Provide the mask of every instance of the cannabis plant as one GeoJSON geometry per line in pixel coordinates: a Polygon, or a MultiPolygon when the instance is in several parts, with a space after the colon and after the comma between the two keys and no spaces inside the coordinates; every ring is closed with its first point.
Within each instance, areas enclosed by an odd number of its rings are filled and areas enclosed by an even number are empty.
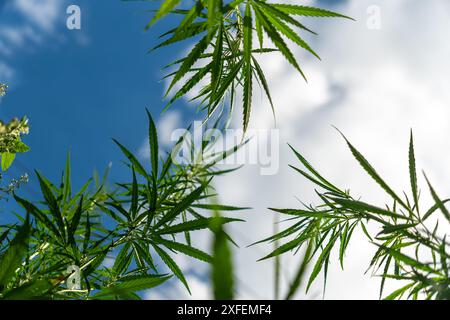
{"type": "Polygon", "coordinates": [[[164,47],[195,37],[199,39],[187,56],[171,63],[166,67],[172,67],[176,70],[167,75],[171,80],[165,95],[172,93],[167,105],[168,106],[194,89],[202,79],[205,83],[192,100],[199,101],[198,108],[206,112],[205,122],[215,113],[228,108],[229,119],[233,113],[236,94],[242,92],[243,127],[245,132],[248,126],[251,112],[254,79],[261,85],[273,109],[273,104],[265,74],[258,61],[258,55],[278,52],[307,80],[294,54],[285,41],[290,40],[295,46],[306,50],[319,59],[319,56],[301,36],[299,31],[314,34],[312,30],[299,21],[298,17],[349,17],[330,11],[312,7],[259,0],[235,0],[231,1],[215,0],[198,0],[194,1],[163,0],[147,27],[148,29],[156,22],[169,14],[181,17],[179,24],[161,35],[162,41],[152,49],[164,47]]]}
{"type": "MultiPolygon", "coordinates": [[[[199,230],[217,228],[223,224],[239,220],[227,217],[207,217],[208,210],[235,211],[239,208],[208,203],[208,199],[214,196],[211,179],[222,172],[215,170],[215,162],[190,164],[173,163],[173,150],[164,157],[160,157],[156,127],[149,113],[149,127],[150,171],[125,146],[115,141],[127,159],[131,181],[109,186],[105,179],[94,184],[91,178],[76,193],[72,190],[70,161],[68,157],[60,183],[54,184],[41,173],[36,172],[42,195],[41,202],[32,202],[16,194],[14,198],[23,207],[26,218],[19,217],[19,222],[1,226],[0,233],[0,297],[6,299],[46,298],[51,299],[139,299],[137,292],[160,285],[175,275],[189,290],[188,284],[181,269],[176,262],[175,254],[179,253],[209,263],[214,259],[207,253],[195,247],[191,240],[191,233],[199,230]],[[106,263],[111,259],[115,261],[110,265],[106,263]]],[[[179,148],[177,143],[173,149],[179,148]]]]}
{"type": "Polygon", "coordinates": [[[308,261],[315,260],[307,285],[307,290],[323,269],[326,282],[328,266],[334,250],[343,269],[344,257],[355,230],[360,228],[368,239],[377,249],[370,263],[372,273],[381,276],[380,297],[383,293],[384,284],[388,280],[401,280],[402,286],[387,296],[386,299],[398,299],[402,298],[450,299],[450,289],[449,266],[450,260],[449,243],[447,239],[450,220],[450,214],[445,205],[450,199],[441,199],[426,177],[427,187],[434,202],[432,206],[424,210],[423,205],[419,205],[420,191],[418,185],[413,138],[411,133],[408,156],[410,183],[410,194],[404,193],[400,195],[384,180],[358,150],[345,138],[347,144],[352,154],[362,168],[387,195],[391,199],[390,203],[383,206],[368,203],[357,197],[352,196],[350,191],[339,188],[326,179],[299,153],[293,149],[294,153],[304,168],[292,167],[321,190],[316,192],[322,204],[316,206],[310,205],[300,209],[271,209],[289,217],[294,223],[288,228],[272,236],[264,241],[289,240],[264,258],[274,257],[290,251],[296,251],[303,246],[307,246],[306,255],[308,261]],[[375,228],[376,232],[369,232],[368,224],[375,228]]]}

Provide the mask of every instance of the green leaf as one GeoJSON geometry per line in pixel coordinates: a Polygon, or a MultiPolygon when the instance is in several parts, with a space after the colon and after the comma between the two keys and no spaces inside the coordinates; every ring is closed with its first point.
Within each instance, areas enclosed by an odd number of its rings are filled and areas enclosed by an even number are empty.
{"type": "Polygon", "coordinates": [[[307,80],[303,72],[292,53],[281,36],[278,32],[272,25],[263,15],[258,7],[254,6],[255,14],[259,20],[267,34],[274,44],[280,51],[291,65],[293,65],[300,73],[305,80],[307,80]]]}
{"type": "Polygon", "coordinates": [[[223,4],[222,5],[222,0],[208,0],[207,3],[208,12],[207,15],[208,26],[209,30],[212,30],[214,26],[219,14],[220,14],[220,19],[222,19],[221,11],[223,4]]]}
{"type": "MultiPolygon", "coordinates": [[[[323,265],[328,263],[328,258],[336,240],[339,235],[339,232],[336,232],[330,239],[328,244],[327,245],[322,251],[316,262],[316,263],[313,268],[313,270],[308,281],[307,288],[306,290],[308,291],[313,282],[316,278],[320,272],[323,266],[323,265]]],[[[325,278],[326,280],[326,275],[325,278]]]]}
{"type": "Polygon", "coordinates": [[[85,253],[86,252],[88,248],[91,235],[91,225],[90,220],[89,213],[87,213],[86,218],[86,223],[84,236],[83,243],[83,253],[85,253]]]}
{"type": "Polygon", "coordinates": [[[84,276],[88,276],[95,272],[105,259],[108,253],[107,249],[99,252],[94,256],[87,262],[82,266],[81,267],[84,276]]]}
{"type": "MultiPolygon", "coordinates": [[[[172,37],[160,43],[154,47],[149,51],[151,51],[188,39],[202,33],[207,30],[207,26],[203,21],[198,23],[193,23],[186,26],[182,26],[183,23],[180,24],[178,28],[172,30],[161,36],[164,36],[173,33],[172,37]]],[[[165,67],[165,68],[172,65],[182,62],[178,60],[165,67]]]]}
{"type": "Polygon", "coordinates": [[[26,221],[19,229],[7,250],[0,256],[0,293],[3,289],[15,275],[16,271],[20,266],[27,253],[28,243],[30,231],[29,217],[27,216],[26,221]]]}
{"type": "Polygon", "coordinates": [[[397,250],[387,247],[381,246],[382,250],[389,254],[390,255],[399,262],[401,262],[409,266],[426,272],[435,273],[435,271],[427,265],[422,263],[421,262],[406,255],[397,250]]]}
{"type": "Polygon", "coordinates": [[[268,84],[263,71],[256,59],[257,58],[252,57],[253,62],[258,78],[261,83],[263,88],[270,103],[272,112],[275,119],[276,119],[275,114],[274,105],[271,96],[268,84]]]}
{"type": "Polygon", "coordinates": [[[245,133],[247,129],[249,122],[251,110],[252,96],[252,61],[251,57],[252,49],[252,34],[253,30],[252,27],[253,23],[252,22],[251,5],[249,1],[246,6],[244,20],[243,19],[244,37],[243,43],[244,45],[244,73],[243,112],[243,128],[245,133]]]}
{"type": "Polygon", "coordinates": [[[2,244],[5,239],[7,239],[8,236],[12,229],[15,225],[7,227],[5,231],[0,235],[0,245],[2,244]]]}
{"type": "Polygon", "coordinates": [[[380,176],[368,161],[364,157],[349,141],[344,135],[342,135],[356,160],[357,160],[363,169],[368,173],[371,178],[381,186],[383,190],[387,193],[395,200],[405,208],[411,210],[396,194],[387,184],[380,176]]]}
{"type": "Polygon", "coordinates": [[[78,206],[72,219],[69,231],[69,238],[72,242],[74,246],[75,244],[75,234],[79,224],[83,210],[83,196],[85,195],[82,195],[78,206]]]}
{"type": "Polygon", "coordinates": [[[65,169],[64,172],[64,176],[63,195],[63,201],[68,201],[71,195],[71,180],[70,182],[71,176],[71,172],[70,157],[70,153],[67,154],[65,169]]]}
{"type": "Polygon", "coordinates": [[[135,218],[137,216],[138,210],[138,204],[139,206],[138,199],[138,193],[139,193],[137,181],[135,171],[133,167],[132,172],[132,178],[131,199],[131,205],[130,209],[131,213],[131,217],[135,218]]]}
{"type": "Polygon", "coordinates": [[[39,209],[31,203],[24,199],[23,199],[16,195],[14,195],[15,200],[29,213],[34,216],[37,220],[44,224],[57,238],[61,238],[62,236],[58,229],[53,224],[49,218],[39,209]]]}
{"type": "Polygon", "coordinates": [[[424,174],[432,196],[436,204],[448,221],[450,222],[450,213],[447,208],[446,208],[444,203],[439,197],[434,189],[431,185],[426,175],[424,174]]]}
{"type": "Polygon", "coordinates": [[[43,299],[47,298],[46,295],[54,286],[47,280],[36,280],[26,283],[9,291],[2,299],[9,300],[24,300],[39,299],[43,299]]]}
{"type": "Polygon", "coordinates": [[[354,20],[354,19],[344,15],[327,10],[322,9],[313,7],[297,5],[283,4],[271,4],[276,8],[286,13],[295,15],[315,17],[339,17],[354,20]]]}
{"type": "MultiPolygon", "coordinates": [[[[166,96],[171,90],[175,84],[179,81],[188,73],[191,68],[200,58],[201,54],[205,51],[209,44],[210,34],[207,34],[198,42],[187,56],[179,68],[172,80],[166,92],[166,96]]],[[[212,33],[216,30],[216,29],[210,32],[212,33]]]]}
{"type": "Polygon", "coordinates": [[[330,189],[328,190],[333,191],[339,194],[344,193],[327,180],[321,175],[320,175],[318,171],[316,171],[312,165],[298,152],[290,145],[289,146],[296,156],[300,162],[304,165],[306,169],[318,179],[325,187],[325,189],[330,189]]]}
{"type": "Polygon", "coordinates": [[[302,244],[303,242],[309,238],[309,235],[304,234],[304,235],[298,237],[280,246],[268,255],[260,259],[259,261],[262,261],[282,254],[292,250],[296,248],[302,244]]]}
{"type": "Polygon", "coordinates": [[[365,225],[361,220],[360,222],[361,226],[364,233],[368,238],[370,241],[374,241],[373,240],[368,231],[365,225]]]}
{"type": "Polygon", "coordinates": [[[410,288],[414,286],[415,284],[416,283],[412,282],[393,292],[385,298],[383,299],[386,300],[393,300],[402,295],[410,288]]]}
{"type": "Polygon", "coordinates": [[[446,199],[441,201],[440,202],[435,204],[426,212],[422,218],[422,221],[424,221],[430,217],[433,213],[439,209],[440,209],[440,207],[443,203],[444,205],[448,202],[450,202],[450,199],[446,199]]]}
{"type": "Polygon", "coordinates": [[[156,270],[153,259],[149,250],[149,247],[148,242],[140,241],[136,241],[132,243],[133,247],[134,251],[135,249],[135,257],[140,267],[146,269],[149,267],[152,269],[156,271],[156,270]]]}
{"type": "Polygon", "coordinates": [[[244,59],[241,59],[231,67],[231,69],[224,79],[220,81],[220,85],[215,94],[214,100],[215,100],[214,104],[209,106],[208,114],[208,118],[205,120],[209,119],[212,115],[215,110],[216,110],[217,106],[220,102],[220,100],[236,79],[236,78],[244,63],[244,59]]]}
{"type": "MultiPolygon", "coordinates": [[[[195,5],[185,14],[185,16],[176,29],[175,35],[182,33],[187,29],[196,23],[194,23],[194,22],[196,18],[200,15],[204,7],[203,2],[201,1],[196,1],[195,5]]],[[[200,24],[204,26],[205,26],[204,31],[208,25],[207,23],[201,22],[200,24]]]]}
{"type": "Polygon", "coordinates": [[[159,150],[158,143],[158,137],[157,133],[156,126],[150,113],[148,109],[146,109],[147,114],[149,123],[149,138],[150,156],[152,167],[152,171],[154,179],[156,180],[158,175],[159,150]]]}
{"type": "Polygon", "coordinates": [[[14,161],[16,155],[15,153],[3,152],[1,155],[1,167],[2,171],[6,171],[12,164],[14,161]]]}
{"type": "Polygon", "coordinates": [[[127,270],[132,260],[132,252],[128,249],[130,249],[130,243],[126,243],[121,249],[114,262],[113,269],[116,274],[121,274],[127,270]]]}
{"type": "Polygon", "coordinates": [[[262,10],[263,13],[272,24],[275,28],[295,43],[315,56],[320,60],[319,56],[301,37],[284,22],[278,17],[277,10],[272,8],[272,6],[263,3],[259,3],[259,6],[269,10],[262,10]]]}
{"type": "Polygon", "coordinates": [[[208,254],[202,251],[191,246],[176,242],[167,240],[160,238],[156,238],[155,241],[156,242],[172,250],[182,253],[186,255],[194,258],[198,260],[210,263],[212,262],[212,257],[208,254]]]}
{"type": "Polygon", "coordinates": [[[129,277],[119,283],[116,284],[102,290],[98,293],[93,296],[92,295],[92,299],[98,299],[111,298],[117,295],[121,295],[133,293],[152,288],[156,287],[162,284],[166,281],[172,277],[170,276],[163,276],[145,275],[143,276],[129,277]]]}
{"type": "Polygon", "coordinates": [[[136,171],[144,177],[148,179],[149,179],[148,175],[145,169],[144,168],[134,155],[125,147],[116,140],[114,139],[112,140],[118,145],[122,152],[129,160],[136,171]]]}
{"type": "MultiPolygon", "coordinates": [[[[359,201],[352,200],[332,197],[329,197],[330,200],[334,201],[339,204],[346,208],[349,208],[358,211],[362,211],[362,212],[366,211],[378,214],[384,216],[392,218],[396,218],[406,220],[411,220],[411,218],[398,214],[394,212],[383,209],[366,203],[359,201]]],[[[384,223],[383,221],[377,220],[379,222],[384,223]]]]}
{"type": "Polygon", "coordinates": [[[154,233],[158,235],[173,234],[190,231],[200,230],[208,228],[213,224],[224,224],[237,221],[243,221],[238,219],[217,217],[210,218],[205,218],[193,220],[174,225],[164,228],[160,229],[154,233]]]}
{"type": "Polygon", "coordinates": [[[211,69],[211,88],[210,103],[214,102],[216,91],[220,83],[223,71],[224,61],[222,56],[223,54],[223,39],[224,27],[222,22],[219,27],[213,54],[211,63],[206,66],[207,67],[200,69],[199,73],[204,69],[211,69]]]}
{"type": "Polygon", "coordinates": [[[181,270],[174,260],[163,250],[156,245],[153,246],[153,247],[159,256],[160,256],[164,263],[174,274],[184,285],[190,294],[191,294],[191,292],[187,282],[181,270]]]}
{"type": "Polygon", "coordinates": [[[180,2],[182,0],[164,0],[156,13],[149,23],[147,25],[145,29],[149,29],[154,23],[162,18],[171,12],[171,10],[175,8],[180,2]]]}
{"type": "Polygon", "coordinates": [[[18,139],[15,143],[13,150],[9,150],[13,153],[25,153],[29,151],[31,149],[26,144],[19,140],[18,139]]]}
{"type": "Polygon", "coordinates": [[[264,39],[263,28],[258,18],[258,16],[255,16],[255,27],[259,43],[260,50],[261,49],[263,49],[264,43],[264,39]]]}
{"type": "MultiPolygon", "coordinates": [[[[128,220],[132,220],[132,218],[127,210],[115,199],[111,197],[112,202],[106,202],[105,204],[114,208],[119,212],[128,220]]],[[[115,216],[117,216],[116,214],[115,216]]]]}
{"type": "Polygon", "coordinates": [[[346,243],[348,243],[349,231],[349,223],[346,223],[345,226],[344,231],[341,233],[340,238],[339,258],[340,263],[342,271],[344,268],[344,258],[346,246],[346,243]]]}
{"type": "Polygon", "coordinates": [[[216,204],[193,204],[192,207],[210,210],[213,211],[236,211],[252,209],[249,207],[239,207],[231,206],[216,204]]]}
{"type": "Polygon", "coordinates": [[[52,191],[50,186],[44,178],[36,171],[37,176],[40,184],[41,190],[48,206],[51,214],[55,219],[59,229],[59,232],[65,240],[66,229],[63,218],[57,201],[52,191]]]}
{"type": "Polygon", "coordinates": [[[409,149],[409,168],[410,178],[411,188],[413,196],[415,208],[417,212],[419,212],[418,195],[417,179],[416,166],[415,156],[414,149],[413,134],[411,130],[409,149]]]}
{"type": "Polygon", "coordinates": [[[234,296],[234,280],[233,271],[232,254],[229,248],[228,239],[221,225],[214,227],[215,233],[213,248],[212,277],[214,296],[215,300],[232,300],[234,296]]]}
{"type": "Polygon", "coordinates": [[[185,210],[194,202],[198,200],[205,189],[207,185],[202,185],[195,190],[190,194],[183,199],[156,223],[153,228],[155,230],[157,229],[166,223],[170,222],[185,210]]]}
{"type": "Polygon", "coordinates": [[[290,284],[288,292],[286,296],[285,300],[288,300],[292,299],[295,294],[298,290],[298,289],[301,285],[310,257],[313,246],[313,242],[309,240],[308,245],[299,268],[291,284],[290,284]]]}
{"type": "MultiPolygon", "coordinates": [[[[192,89],[211,71],[212,66],[216,66],[214,65],[216,64],[210,63],[209,64],[202,68],[196,73],[188,80],[187,80],[181,88],[175,93],[166,106],[166,108],[171,104],[182,97],[192,89]]],[[[215,97],[212,93],[211,98],[215,97]]],[[[219,84],[219,81],[215,83],[219,84]]]]}
{"type": "Polygon", "coordinates": [[[383,229],[382,233],[385,234],[394,233],[399,231],[406,230],[410,228],[415,228],[413,227],[417,226],[417,223],[414,223],[410,224],[405,224],[391,225],[387,225],[383,227],[383,229]]]}

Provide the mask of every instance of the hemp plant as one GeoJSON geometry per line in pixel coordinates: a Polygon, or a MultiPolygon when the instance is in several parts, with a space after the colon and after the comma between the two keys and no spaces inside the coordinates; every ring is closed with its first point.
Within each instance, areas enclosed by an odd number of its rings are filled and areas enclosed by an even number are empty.
{"type": "Polygon", "coordinates": [[[326,179],[299,153],[293,149],[296,156],[305,169],[290,166],[318,187],[316,192],[321,202],[319,205],[308,205],[301,209],[271,209],[289,217],[293,224],[288,228],[264,240],[269,242],[285,240],[289,240],[268,255],[264,259],[278,256],[287,252],[299,250],[302,246],[307,246],[306,255],[309,262],[316,258],[307,285],[307,291],[323,269],[326,283],[328,267],[334,250],[342,268],[344,268],[344,257],[355,230],[359,228],[377,249],[369,265],[374,275],[381,276],[380,295],[381,298],[386,280],[401,280],[401,287],[384,298],[389,299],[409,298],[414,299],[450,299],[450,280],[449,276],[450,244],[447,240],[450,220],[450,214],[446,206],[450,199],[441,199],[425,175],[426,183],[434,203],[424,211],[423,205],[419,205],[420,193],[416,168],[413,137],[411,133],[408,155],[408,165],[410,180],[410,196],[405,193],[401,196],[384,180],[358,150],[344,137],[351,152],[362,168],[387,195],[392,202],[383,206],[368,203],[351,195],[350,191],[339,188],[326,179]],[[376,232],[369,232],[368,223],[375,228],[376,232]]]}
{"type": "Polygon", "coordinates": [[[274,106],[265,74],[258,60],[258,55],[278,52],[306,79],[299,63],[285,40],[289,40],[296,46],[305,50],[320,59],[318,55],[302,37],[300,31],[316,35],[313,31],[299,21],[298,17],[331,17],[350,18],[341,14],[318,8],[291,4],[266,2],[265,0],[235,0],[231,1],[215,0],[197,0],[191,5],[192,1],[167,0],[161,1],[161,5],[147,26],[149,29],[155,22],[168,15],[182,16],[179,24],[161,35],[162,41],[152,49],[164,47],[195,37],[199,39],[187,56],[171,63],[165,68],[174,67],[175,71],[167,75],[171,80],[165,95],[172,94],[166,107],[193,90],[201,80],[205,83],[192,100],[199,101],[199,109],[206,112],[205,122],[217,112],[221,114],[227,108],[230,119],[233,113],[236,94],[241,91],[243,95],[242,107],[243,117],[243,128],[246,132],[250,118],[255,80],[260,84],[266,94],[275,116],[274,106]]]}
{"type": "MultiPolygon", "coordinates": [[[[106,178],[93,186],[90,178],[78,191],[73,192],[71,182],[71,168],[69,157],[59,184],[53,183],[40,173],[36,172],[42,195],[41,202],[32,202],[15,194],[14,197],[24,210],[19,222],[0,226],[0,299],[27,299],[34,298],[57,299],[140,299],[138,292],[157,286],[175,276],[190,290],[186,279],[174,256],[179,253],[204,262],[212,263],[213,259],[209,254],[195,247],[191,238],[191,233],[216,228],[221,225],[240,220],[229,217],[207,217],[208,210],[234,211],[242,208],[207,203],[214,195],[211,181],[213,177],[224,173],[215,169],[215,162],[188,164],[175,163],[172,159],[173,150],[164,157],[160,157],[156,127],[149,113],[149,127],[150,171],[123,145],[115,141],[127,159],[131,181],[117,184],[113,188],[106,183],[106,178]],[[73,270],[81,277],[74,287],[67,282],[73,278],[73,270]],[[114,262],[110,267],[105,263],[110,258],[114,258],[114,262]]],[[[231,154],[232,150],[225,152],[225,156],[231,154]]],[[[174,148],[179,148],[179,142],[174,148]]]]}

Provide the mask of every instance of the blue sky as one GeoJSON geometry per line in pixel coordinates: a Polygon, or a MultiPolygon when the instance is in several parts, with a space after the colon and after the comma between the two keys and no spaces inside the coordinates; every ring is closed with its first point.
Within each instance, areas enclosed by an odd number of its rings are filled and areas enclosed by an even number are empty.
{"type": "MultiPolygon", "coordinates": [[[[161,76],[160,67],[167,61],[168,52],[172,58],[177,51],[176,47],[151,54],[147,54],[162,26],[158,25],[150,32],[144,32],[143,28],[152,14],[144,11],[150,5],[137,2],[107,1],[71,1],[82,8],[82,30],[70,30],[66,28],[66,5],[57,5],[58,12],[51,31],[47,32],[21,14],[12,1],[6,0],[0,14],[0,25],[7,25],[17,30],[24,25],[33,28],[42,37],[42,41],[35,43],[29,38],[9,55],[0,55],[0,60],[13,70],[14,75],[1,80],[9,84],[9,95],[1,102],[0,117],[5,120],[16,116],[26,115],[30,118],[31,132],[25,139],[33,151],[18,157],[18,161],[10,173],[19,174],[24,169],[32,170],[36,167],[52,179],[59,178],[67,153],[70,149],[73,166],[75,184],[80,184],[91,175],[94,168],[101,170],[107,167],[109,162],[113,161],[112,180],[121,179],[127,172],[119,162],[121,157],[111,139],[116,138],[137,152],[147,132],[146,107],[158,118],[163,106],[162,98],[163,83],[159,83],[161,76]]],[[[0,37],[5,42],[9,39],[0,37]]]]}

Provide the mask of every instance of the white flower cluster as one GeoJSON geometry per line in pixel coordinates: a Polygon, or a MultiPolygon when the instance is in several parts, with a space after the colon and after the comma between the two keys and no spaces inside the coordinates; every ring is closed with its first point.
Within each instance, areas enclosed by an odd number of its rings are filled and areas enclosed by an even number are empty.
{"type": "Polygon", "coordinates": [[[2,97],[6,95],[6,93],[8,86],[2,83],[0,83],[0,97],[2,97]]]}

